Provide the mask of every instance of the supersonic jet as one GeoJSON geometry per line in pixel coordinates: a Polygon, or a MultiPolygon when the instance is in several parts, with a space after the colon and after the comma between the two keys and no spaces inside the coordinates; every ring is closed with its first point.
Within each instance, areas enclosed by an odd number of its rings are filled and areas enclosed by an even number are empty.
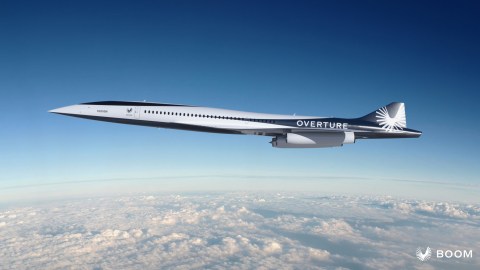
{"type": "Polygon", "coordinates": [[[94,120],[125,124],[206,132],[229,134],[246,134],[268,136],[272,137],[271,143],[273,147],[284,148],[316,148],[335,147],[354,143],[359,139],[404,138],[416,138],[421,136],[422,132],[406,128],[405,103],[393,102],[360,118],[345,118],[285,115],[258,113],[185,105],[144,102],[102,101],[100,102],[91,102],[68,106],[48,111],[53,113],[94,120]]]}

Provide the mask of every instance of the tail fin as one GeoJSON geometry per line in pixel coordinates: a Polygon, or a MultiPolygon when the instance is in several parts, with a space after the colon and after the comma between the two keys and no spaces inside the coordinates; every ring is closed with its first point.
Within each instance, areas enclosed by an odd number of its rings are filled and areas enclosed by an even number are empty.
{"type": "Polygon", "coordinates": [[[405,103],[394,102],[382,107],[375,111],[358,119],[361,120],[375,123],[380,126],[388,132],[392,132],[402,130],[407,127],[406,124],[405,103]]]}

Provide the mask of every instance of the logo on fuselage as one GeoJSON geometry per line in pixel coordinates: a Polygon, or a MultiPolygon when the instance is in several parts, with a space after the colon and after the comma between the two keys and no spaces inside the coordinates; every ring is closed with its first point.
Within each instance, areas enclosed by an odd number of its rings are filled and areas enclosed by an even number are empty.
{"type": "Polygon", "coordinates": [[[127,111],[127,113],[131,113],[133,109],[134,108],[128,108],[127,111]]]}
{"type": "Polygon", "coordinates": [[[326,121],[306,120],[298,120],[296,123],[298,127],[302,127],[319,128],[341,129],[347,129],[348,124],[347,123],[343,123],[326,121]]]}

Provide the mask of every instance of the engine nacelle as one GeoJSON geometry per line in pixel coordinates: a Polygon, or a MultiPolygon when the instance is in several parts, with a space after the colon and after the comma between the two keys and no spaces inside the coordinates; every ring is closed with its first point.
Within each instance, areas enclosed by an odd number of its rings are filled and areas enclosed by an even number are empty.
{"type": "Polygon", "coordinates": [[[274,138],[271,143],[273,147],[282,148],[317,148],[336,147],[341,146],[344,144],[348,144],[355,143],[355,137],[354,132],[324,132],[320,133],[288,133],[284,136],[278,136],[274,138]]]}

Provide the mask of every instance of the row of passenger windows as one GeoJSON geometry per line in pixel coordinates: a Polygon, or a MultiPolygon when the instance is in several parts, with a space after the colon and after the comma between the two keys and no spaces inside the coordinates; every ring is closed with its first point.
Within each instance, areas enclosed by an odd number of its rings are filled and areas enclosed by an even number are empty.
{"type": "Polygon", "coordinates": [[[275,123],[275,120],[257,119],[246,118],[232,117],[222,116],[212,115],[196,114],[186,113],[170,112],[160,111],[144,110],[145,115],[146,114],[151,114],[170,115],[192,117],[199,117],[206,118],[221,119],[234,120],[251,121],[258,122],[271,123],[275,123]]]}

